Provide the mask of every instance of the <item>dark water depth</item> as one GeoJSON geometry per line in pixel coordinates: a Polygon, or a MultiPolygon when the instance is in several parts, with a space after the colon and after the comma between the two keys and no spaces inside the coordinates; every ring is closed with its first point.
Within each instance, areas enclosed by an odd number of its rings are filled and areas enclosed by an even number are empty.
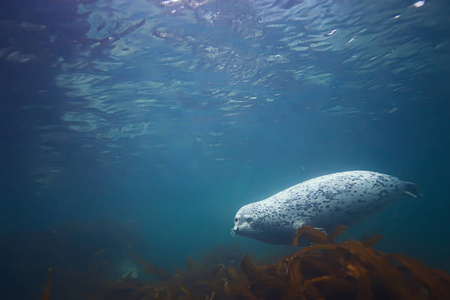
{"type": "Polygon", "coordinates": [[[384,236],[375,248],[419,258],[429,266],[450,271],[449,171],[450,134],[450,41],[449,2],[443,1],[280,1],[252,0],[156,1],[152,0],[8,1],[0,2],[0,233],[2,276],[1,292],[6,299],[40,298],[44,291],[47,268],[54,266],[54,287],[75,273],[117,278],[135,269],[135,275],[147,279],[130,253],[130,246],[145,259],[173,272],[184,266],[189,256],[212,264],[218,256],[233,265],[247,252],[259,258],[278,257],[289,249],[229,235],[235,214],[242,205],[265,198],[302,181],[329,173],[351,170],[374,170],[417,183],[425,197],[421,199],[404,198],[376,215],[347,230],[342,238],[355,239],[377,232],[384,236]]]}

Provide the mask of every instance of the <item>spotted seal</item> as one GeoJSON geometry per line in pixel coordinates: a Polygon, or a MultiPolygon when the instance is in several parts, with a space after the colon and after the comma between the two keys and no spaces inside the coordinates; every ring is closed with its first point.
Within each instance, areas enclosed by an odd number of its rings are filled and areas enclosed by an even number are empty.
{"type": "Polygon", "coordinates": [[[303,225],[310,225],[326,232],[338,225],[351,225],[370,214],[378,211],[397,200],[403,195],[418,197],[422,196],[414,183],[406,182],[390,175],[369,171],[348,171],[321,176],[298,184],[276,194],[264,200],[248,204],[239,209],[234,220],[233,234],[249,237],[266,243],[277,244],[291,244],[296,230],[303,225]]]}

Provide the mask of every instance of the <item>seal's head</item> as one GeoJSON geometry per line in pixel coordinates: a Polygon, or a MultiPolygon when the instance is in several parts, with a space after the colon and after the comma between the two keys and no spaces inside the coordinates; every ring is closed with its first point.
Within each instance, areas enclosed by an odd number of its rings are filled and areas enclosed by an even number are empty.
{"type": "Polygon", "coordinates": [[[237,235],[248,237],[263,242],[273,244],[289,244],[291,243],[295,233],[295,229],[287,222],[281,222],[277,216],[273,214],[267,208],[259,202],[255,202],[244,206],[236,213],[234,221],[234,226],[231,231],[232,236],[237,235]]]}
{"type": "Polygon", "coordinates": [[[252,203],[241,208],[236,214],[234,221],[234,226],[232,230],[232,234],[240,235],[249,237],[257,239],[256,236],[261,234],[264,230],[262,227],[258,217],[256,213],[255,214],[252,203]]]}

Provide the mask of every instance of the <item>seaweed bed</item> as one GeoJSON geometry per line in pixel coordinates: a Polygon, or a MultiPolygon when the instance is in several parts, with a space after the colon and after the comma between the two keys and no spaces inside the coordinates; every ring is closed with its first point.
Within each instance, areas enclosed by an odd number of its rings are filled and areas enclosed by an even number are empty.
{"type": "MultiPolygon", "coordinates": [[[[260,299],[450,299],[450,275],[440,270],[429,269],[420,262],[405,256],[396,254],[387,254],[372,248],[380,236],[364,241],[350,240],[335,244],[334,239],[344,228],[338,228],[328,236],[308,226],[303,226],[297,232],[292,244],[294,252],[299,238],[310,240],[313,244],[282,258],[275,264],[255,265],[246,254],[238,267],[228,266],[221,264],[206,267],[189,259],[185,270],[174,275],[142,259],[129,247],[133,257],[147,273],[157,277],[158,281],[145,281],[132,277],[131,273],[118,280],[100,280],[96,282],[94,291],[85,296],[81,299],[125,300],[130,299],[260,299]]],[[[51,299],[50,280],[48,280],[48,288],[43,299],[51,299]]]]}

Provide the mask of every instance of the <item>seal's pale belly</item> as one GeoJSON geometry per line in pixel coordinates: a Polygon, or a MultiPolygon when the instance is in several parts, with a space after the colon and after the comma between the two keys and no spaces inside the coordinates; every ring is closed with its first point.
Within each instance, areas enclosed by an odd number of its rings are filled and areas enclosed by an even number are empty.
{"type": "Polygon", "coordinates": [[[364,217],[378,211],[406,194],[414,197],[421,196],[414,184],[402,181],[395,177],[380,173],[368,171],[349,171],[322,176],[298,184],[274,195],[264,200],[243,206],[236,214],[233,232],[238,235],[246,236],[263,242],[277,244],[290,244],[297,228],[305,224],[327,231],[338,225],[351,225],[364,217]]]}

